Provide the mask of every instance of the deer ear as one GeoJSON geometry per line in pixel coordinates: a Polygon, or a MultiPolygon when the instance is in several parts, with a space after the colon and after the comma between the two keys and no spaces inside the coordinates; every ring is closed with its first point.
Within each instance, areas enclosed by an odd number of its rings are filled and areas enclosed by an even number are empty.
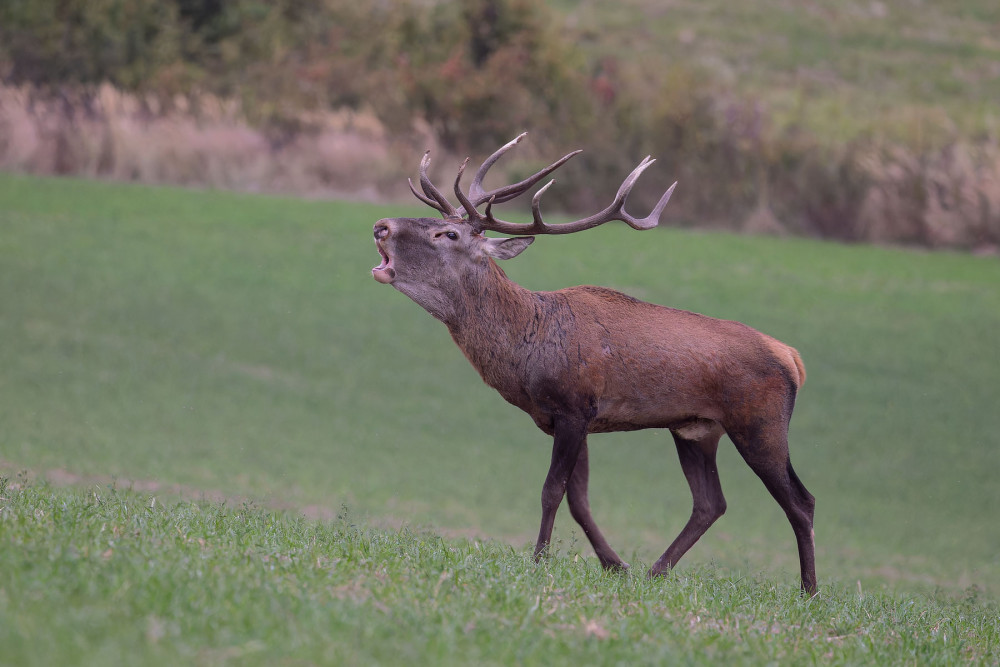
{"type": "Polygon", "coordinates": [[[536,237],[530,236],[523,237],[503,238],[487,238],[484,248],[486,253],[495,259],[504,260],[516,257],[534,241],[536,237]]]}

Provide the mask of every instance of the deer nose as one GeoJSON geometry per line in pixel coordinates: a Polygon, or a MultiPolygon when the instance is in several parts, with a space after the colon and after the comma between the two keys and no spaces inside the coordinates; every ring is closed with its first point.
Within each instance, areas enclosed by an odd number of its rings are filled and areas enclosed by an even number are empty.
{"type": "Polygon", "coordinates": [[[388,225],[380,221],[374,225],[374,237],[376,240],[380,240],[386,237],[389,233],[389,229],[388,225]]]}

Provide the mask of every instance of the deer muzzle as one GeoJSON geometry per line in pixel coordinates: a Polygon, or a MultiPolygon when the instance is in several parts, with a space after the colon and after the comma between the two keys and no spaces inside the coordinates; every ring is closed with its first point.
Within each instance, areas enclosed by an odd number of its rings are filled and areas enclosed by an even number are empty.
{"type": "Polygon", "coordinates": [[[381,241],[389,235],[389,227],[381,221],[374,226],[375,245],[381,257],[381,263],[377,266],[372,268],[372,275],[377,282],[384,284],[391,284],[394,280],[396,276],[396,272],[392,265],[392,260],[382,245],[381,241]]]}

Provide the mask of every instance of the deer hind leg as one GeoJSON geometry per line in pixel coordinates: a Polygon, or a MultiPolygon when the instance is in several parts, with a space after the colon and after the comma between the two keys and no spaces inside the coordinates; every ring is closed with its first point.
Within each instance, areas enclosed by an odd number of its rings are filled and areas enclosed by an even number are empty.
{"type": "Polygon", "coordinates": [[[781,422],[780,426],[766,427],[751,435],[729,433],[731,438],[744,459],[761,480],[786,514],[795,535],[799,554],[802,589],[810,594],[816,594],[817,582],[815,570],[815,547],[813,527],[815,500],[796,475],[790,462],[787,438],[787,424],[781,422]]]}
{"type": "Polygon", "coordinates": [[[649,576],[655,576],[674,566],[708,529],[726,511],[726,503],[721,487],[716,464],[716,453],[723,430],[718,426],[706,433],[698,433],[696,439],[686,438],[683,431],[672,432],[683,472],[689,484],[693,501],[692,514],[682,531],[649,571],[649,576]]]}
{"type": "Polygon", "coordinates": [[[596,524],[591,514],[588,497],[589,465],[588,446],[584,440],[567,487],[567,498],[571,514],[576,521],[580,525],[591,544],[602,566],[606,569],[626,569],[630,566],[623,561],[608,543],[596,524]]]}

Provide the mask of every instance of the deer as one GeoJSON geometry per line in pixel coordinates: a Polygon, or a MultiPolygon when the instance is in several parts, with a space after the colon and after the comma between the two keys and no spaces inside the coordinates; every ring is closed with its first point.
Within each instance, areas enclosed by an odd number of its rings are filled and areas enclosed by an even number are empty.
{"type": "Polygon", "coordinates": [[[580,152],[575,150],[520,182],[486,190],[482,182],[490,168],[528,133],[523,133],[490,155],[478,169],[466,193],[460,184],[469,159],[460,165],[453,189],[459,205],[453,205],[429,178],[430,150],[424,154],[419,169],[420,192],[409,179],[412,194],[439,213],[441,218],[384,218],[374,224],[375,245],[382,262],[371,270],[375,281],[393,286],[446,325],[453,340],[485,382],[510,403],[527,413],[541,431],[553,438],[551,460],[541,493],[541,522],[533,553],[536,561],[548,554],[557,510],[566,496],[572,518],[580,525],[603,569],[624,571],[630,567],[609,544],[592,517],[588,496],[588,434],[658,428],[670,431],[694,503],[685,527],[647,572],[651,578],[669,571],[727,509],[715,460],[721,436],[725,433],[783,510],[793,530],[798,550],[802,590],[812,596],[817,592],[813,522],[815,501],[791,467],[787,433],[797,394],[807,375],[797,350],[744,324],[645,302],[605,287],[579,286],[550,291],[531,291],[508,278],[497,262],[518,256],[539,236],[578,233],[615,220],[641,231],[656,227],[677,183],[666,190],[649,215],[639,219],[625,211],[626,200],[640,175],[655,161],[648,156],[626,177],[609,207],[583,219],[551,224],[543,221],[539,202],[554,180],[539,188],[531,200],[532,222],[509,222],[497,218],[492,207],[520,196],[580,152]]]}

